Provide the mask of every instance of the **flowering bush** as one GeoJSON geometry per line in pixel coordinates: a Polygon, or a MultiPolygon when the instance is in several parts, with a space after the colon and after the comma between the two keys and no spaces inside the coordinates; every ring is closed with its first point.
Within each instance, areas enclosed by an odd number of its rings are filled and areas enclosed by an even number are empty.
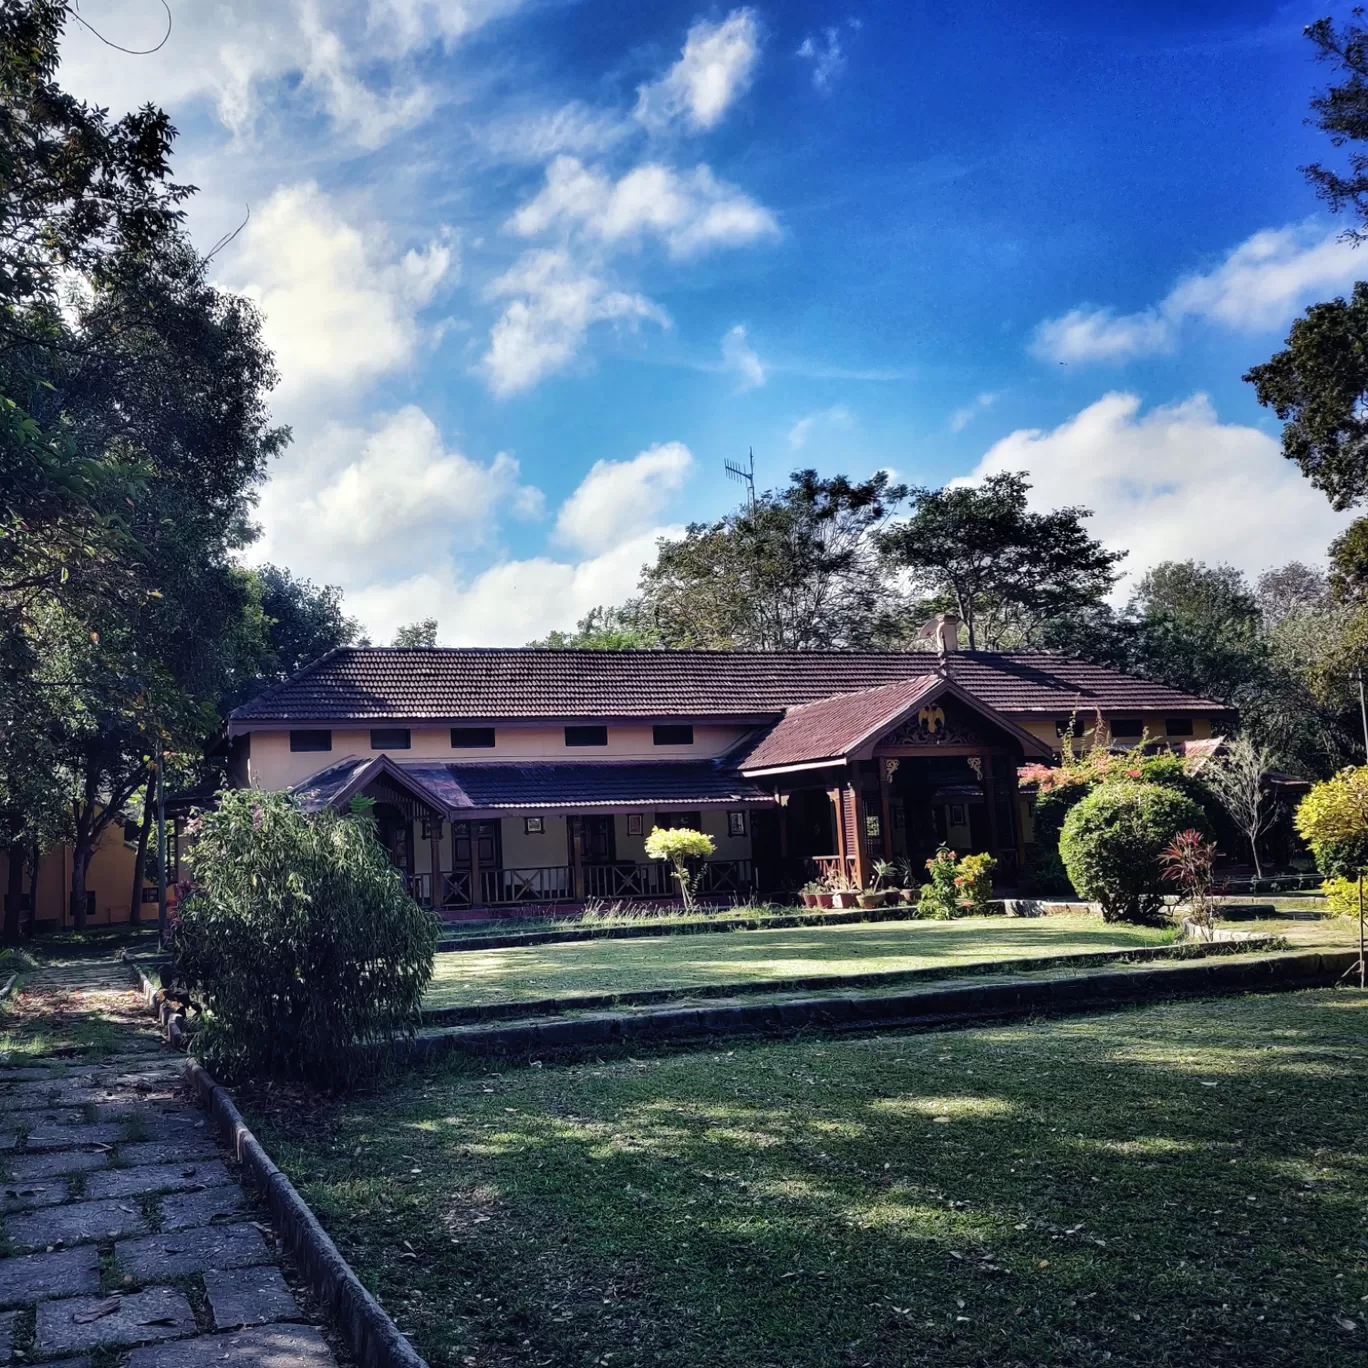
{"type": "Polygon", "coordinates": [[[1212,897],[1215,843],[1205,839],[1201,831],[1188,829],[1179,833],[1159,855],[1164,878],[1177,886],[1192,922],[1196,924],[1205,938],[1210,939],[1215,919],[1212,897]]]}
{"type": "Polygon", "coordinates": [[[945,919],[983,911],[992,895],[991,874],[997,862],[990,854],[968,855],[958,859],[951,848],[941,845],[933,857],[925,863],[931,880],[921,887],[917,914],[924,918],[945,919]]]}

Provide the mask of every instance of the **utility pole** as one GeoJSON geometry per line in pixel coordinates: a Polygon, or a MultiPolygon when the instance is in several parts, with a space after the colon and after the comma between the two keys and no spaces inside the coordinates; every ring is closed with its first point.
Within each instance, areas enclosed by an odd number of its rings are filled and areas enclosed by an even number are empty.
{"type": "Polygon", "coordinates": [[[1368,760],[1368,706],[1365,702],[1365,693],[1362,667],[1356,671],[1355,678],[1357,683],[1360,705],[1362,725],[1364,734],[1365,754],[1366,760],[1368,760]]]}
{"type": "Polygon", "coordinates": [[[158,910],[159,944],[164,947],[167,941],[168,923],[167,894],[167,848],[165,824],[165,787],[163,743],[159,735],[157,747],[157,781],[156,806],[158,866],[158,910]]]}

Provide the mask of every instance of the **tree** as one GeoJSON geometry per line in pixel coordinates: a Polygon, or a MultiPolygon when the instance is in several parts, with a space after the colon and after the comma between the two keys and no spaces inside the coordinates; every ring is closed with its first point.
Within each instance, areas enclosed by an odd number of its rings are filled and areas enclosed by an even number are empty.
{"type": "Polygon", "coordinates": [[[1243,734],[1228,742],[1223,754],[1204,767],[1202,776],[1208,786],[1216,793],[1227,813],[1248,842],[1257,878],[1263,878],[1258,843],[1271,826],[1275,810],[1265,787],[1272,758],[1270,751],[1243,734]]]}
{"type": "MultiPolygon", "coordinates": [[[[1254,385],[1259,402],[1273,409],[1283,424],[1283,452],[1339,509],[1350,507],[1368,495],[1368,422],[1364,422],[1368,393],[1368,284],[1357,282],[1348,298],[1312,305],[1291,327],[1285,349],[1263,364],[1250,369],[1243,378],[1254,385]]],[[[1335,149],[1348,149],[1346,169],[1340,171],[1319,162],[1301,168],[1318,195],[1336,213],[1348,210],[1354,217],[1343,236],[1357,243],[1368,237],[1368,154],[1356,147],[1368,139],[1368,33],[1361,21],[1365,12],[1357,7],[1342,25],[1324,17],[1305,29],[1319,60],[1328,64],[1340,80],[1312,98],[1313,120],[1335,149]]]]}
{"type": "Polygon", "coordinates": [[[436,618],[428,618],[423,620],[402,626],[397,630],[392,643],[393,647],[413,648],[436,647],[438,624],[436,618]]]}
{"type": "Polygon", "coordinates": [[[953,606],[967,629],[969,650],[1035,644],[1048,622],[1098,604],[1114,585],[1123,552],[1108,552],[1082,528],[1089,511],[1076,505],[1038,514],[1027,509],[1028,482],[1024,474],[1006,473],[989,476],[979,485],[912,490],[913,516],[885,530],[877,540],[889,567],[907,575],[913,592],[921,595],[926,607],[953,606]]]}
{"type": "Polygon", "coordinates": [[[696,906],[695,886],[696,876],[690,861],[706,859],[716,852],[715,842],[707,834],[688,828],[653,828],[645,839],[645,853],[649,859],[669,862],[680,888],[682,902],[686,911],[692,911],[696,906]]]}
{"type": "Polygon", "coordinates": [[[878,634],[889,590],[880,580],[874,538],[907,491],[884,471],[861,483],[839,476],[820,478],[814,470],[794,471],[787,489],[763,492],[753,503],[712,524],[692,524],[682,540],[660,540],[657,562],[642,571],[639,607],[632,607],[638,622],[649,623],[666,647],[771,650],[827,649],[868,645],[878,634]]]}
{"type": "Polygon", "coordinates": [[[647,620],[640,600],[631,600],[623,605],[601,605],[593,608],[577,622],[576,632],[552,631],[546,638],[527,643],[530,648],[561,650],[579,649],[624,650],[659,648],[663,643],[659,630],[647,620]]]}
{"type": "MultiPolygon", "coordinates": [[[[1359,975],[1361,988],[1368,984],[1368,959],[1365,955],[1365,931],[1363,878],[1368,859],[1368,766],[1344,769],[1330,779],[1314,785],[1298,806],[1294,819],[1299,834],[1312,848],[1322,872],[1330,872],[1327,868],[1335,854],[1352,852],[1355,858],[1333,871],[1339,883],[1355,877],[1359,932],[1359,975]]],[[[1346,888],[1331,889],[1327,883],[1327,891],[1339,894],[1334,900],[1342,909],[1346,888]]]]}

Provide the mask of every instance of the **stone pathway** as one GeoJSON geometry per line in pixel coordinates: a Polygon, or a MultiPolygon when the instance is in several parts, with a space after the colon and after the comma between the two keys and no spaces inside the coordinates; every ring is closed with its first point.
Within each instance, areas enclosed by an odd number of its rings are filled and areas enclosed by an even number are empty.
{"type": "Polygon", "coordinates": [[[235,1180],[209,1122],[181,1088],[179,1062],[161,1043],[124,965],[88,962],[47,969],[30,979],[5,1025],[12,1030],[39,1031],[49,1021],[61,1039],[77,1024],[101,1022],[109,1054],[98,1063],[50,1057],[18,1065],[21,1053],[0,1054],[0,1167],[3,1171],[3,1244],[0,1248],[0,1364],[45,1362],[75,1368],[336,1368],[333,1354],[316,1324],[309,1323],[284,1278],[276,1237],[235,1180]]]}

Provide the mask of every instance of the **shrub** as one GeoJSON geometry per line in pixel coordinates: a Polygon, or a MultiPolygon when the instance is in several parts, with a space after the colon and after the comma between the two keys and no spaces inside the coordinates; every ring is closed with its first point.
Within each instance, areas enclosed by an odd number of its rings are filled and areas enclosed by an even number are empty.
{"type": "Polygon", "coordinates": [[[195,1036],[195,1050],[210,1067],[231,1079],[259,1073],[338,1086],[367,1069],[357,1045],[387,1041],[416,1029],[422,995],[432,975],[438,920],[409,898],[366,813],[305,815],[286,795],[240,790],[221,793],[217,810],[201,815],[188,857],[196,884],[178,909],[173,941],[179,977],[205,1006],[204,1026],[195,1036]]]}
{"type": "Polygon", "coordinates": [[[674,876],[679,883],[683,902],[687,911],[695,907],[694,888],[696,876],[690,864],[691,860],[705,859],[715,852],[715,844],[711,837],[698,831],[683,827],[679,828],[653,828],[645,842],[645,852],[650,859],[669,861],[673,867],[674,876]]]}
{"type": "Polygon", "coordinates": [[[932,880],[921,887],[918,908],[918,916],[935,919],[948,919],[960,915],[982,914],[993,894],[991,876],[998,862],[989,854],[974,854],[958,859],[950,848],[942,845],[925,865],[932,880]]]}
{"type": "Polygon", "coordinates": [[[1105,920],[1156,924],[1164,921],[1160,853],[1186,828],[1207,829],[1202,809],[1187,796],[1168,786],[1129,780],[1103,784],[1069,812],[1061,834],[1060,852],[1071,882],[1081,896],[1100,902],[1105,920]]]}
{"type": "Polygon", "coordinates": [[[1201,831],[1189,829],[1179,833],[1160,855],[1164,878],[1176,886],[1201,937],[1211,939],[1215,918],[1215,909],[1212,899],[1214,861],[1216,853],[1215,843],[1206,840],[1201,831]]]}
{"type": "MultiPolygon", "coordinates": [[[[1298,805],[1294,817],[1297,832],[1311,848],[1319,871],[1330,880],[1356,880],[1360,871],[1368,868],[1368,766],[1346,768],[1327,780],[1315,784],[1298,805]]],[[[1355,889],[1353,909],[1357,912],[1357,893],[1355,889]]]]}

